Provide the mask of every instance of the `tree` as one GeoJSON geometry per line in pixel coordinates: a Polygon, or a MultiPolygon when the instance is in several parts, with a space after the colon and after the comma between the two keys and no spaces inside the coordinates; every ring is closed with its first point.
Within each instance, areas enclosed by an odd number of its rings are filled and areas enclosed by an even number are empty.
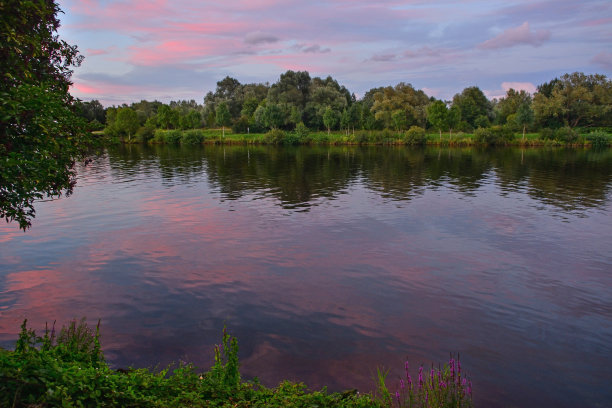
{"type": "Polygon", "coordinates": [[[506,93],[505,97],[500,99],[496,107],[497,121],[500,125],[506,123],[508,116],[517,113],[520,106],[524,104],[531,104],[532,99],[529,93],[523,90],[517,91],[511,88],[506,93]]]}
{"type": "Polygon", "coordinates": [[[131,136],[137,131],[140,126],[138,116],[134,110],[128,107],[122,107],[117,110],[114,126],[115,129],[118,133],[123,135],[127,134],[128,138],[128,141],[131,141],[131,136]]]}
{"type": "Polygon", "coordinates": [[[173,128],[179,128],[179,123],[180,117],[178,109],[173,109],[168,105],[160,105],[157,111],[157,121],[159,125],[163,128],[168,129],[173,128]]]}
{"type": "Polygon", "coordinates": [[[25,1],[12,0],[0,2],[0,70],[2,77],[0,84],[0,218],[18,222],[20,227],[25,230],[31,225],[31,219],[35,216],[34,201],[46,197],[56,197],[71,193],[76,182],[75,161],[83,157],[93,141],[89,133],[85,131],[85,121],[78,117],[74,99],[68,92],[71,81],[72,68],[80,65],[83,58],[79,55],[77,47],[60,40],[57,34],[60,22],[57,16],[61,10],[53,0],[25,1]]]}
{"type": "Polygon", "coordinates": [[[216,108],[216,122],[223,127],[223,137],[222,135],[223,139],[225,135],[225,126],[229,126],[231,119],[230,113],[227,105],[225,102],[221,102],[216,108]]]}
{"type": "Polygon", "coordinates": [[[522,103],[519,107],[515,115],[515,122],[519,125],[523,127],[523,132],[522,139],[525,140],[525,134],[526,126],[532,124],[534,121],[534,114],[530,104],[526,103],[522,103]]]}
{"type": "Polygon", "coordinates": [[[542,125],[553,126],[565,125],[570,127],[583,126],[609,126],[612,122],[612,82],[604,75],[586,75],[582,73],[576,72],[571,74],[565,74],[560,78],[538,87],[538,93],[534,96],[533,107],[537,121],[542,125]]]}
{"type": "Polygon", "coordinates": [[[328,106],[325,110],[323,116],[323,122],[326,127],[328,131],[328,137],[329,135],[332,127],[336,127],[339,121],[339,117],[337,113],[332,108],[328,106]]]}
{"type": "Polygon", "coordinates": [[[408,122],[407,117],[406,111],[402,109],[397,109],[392,113],[391,118],[394,125],[399,134],[403,128],[405,128],[408,122]]]}
{"type": "Polygon", "coordinates": [[[279,104],[269,103],[265,107],[263,113],[263,124],[267,127],[273,129],[277,129],[282,126],[285,122],[286,117],[286,113],[279,104]]]}
{"type": "Polygon", "coordinates": [[[396,111],[401,110],[405,111],[406,121],[405,126],[416,125],[425,126],[426,120],[426,107],[430,102],[426,94],[421,90],[416,90],[411,85],[402,82],[393,87],[386,87],[374,94],[374,102],[371,109],[374,114],[376,119],[383,121],[386,127],[390,127],[394,123],[393,115],[396,111]]]}
{"type": "Polygon", "coordinates": [[[465,88],[460,94],[456,94],[453,98],[453,106],[457,106],[461,114],[461,120],[466,122],[473,128],[477,127],[477,119],[482,123],[484,119],[478,119],[479,117],[492,118],[492,105],[481,90],[477,86],[465,88]]]}
{"type": "Polygon", "coordinates": [[[448,109],[445,103],[441,100],[437,100],[427,106],[427,116],[428,120],[433,127],[439,129],[440,140],[442,139],[441,132],[442,134],[442,129],[447,127],[448,117],[448,109]]]}
{"type": "Polygon", "coordinates": [[[461,113],[460,109],[456,106],[452,105],[448,112],[447,121],[447,125],[449,129],[449,138],[452,138],[452,130],[460,123],[461,119],[461,113]]]}

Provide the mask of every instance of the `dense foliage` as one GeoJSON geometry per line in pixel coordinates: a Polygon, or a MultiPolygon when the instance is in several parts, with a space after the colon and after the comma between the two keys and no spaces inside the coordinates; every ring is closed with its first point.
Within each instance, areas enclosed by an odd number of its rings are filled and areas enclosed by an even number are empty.
{"type": "Polygon", "coordinates": [[[0,217],[9,221],[16,220],[24,230],[28,227],[35,211],[33,205],[34,200],[71,193],[75,182],[74,164],[76,159],[82,156],[91,141],[82,120],[77,116],[75,102],[68,91],[73,67],[80,65],[82,59],[76,48],[59,39],[56,33],[60,24],[57,16],[60,10],[57,4],[51,0],[20,1],[16,0],[1,0],[0,5],[0,71],[2,75],[0,82],[0,217]]]}
{"type": "Polygon", "coordinates": [[[240,379],[237,341],[224,331],[222,343],[215,347],[215,363],[208,372],[202,372],[191,364],[181,363],[177,366],[157,371],[145,369],[112,370],[105,361],[99,344],[99,325],[92,331],[83,320],[79,322],[74,321],[56,335],[54,327],[39,336],[24,323],[14,351],[0,350],[0,407],[49,407],[53,406],[72,407],[86,406],[109,407],[344,407],[373,407],[382,406],[369,395],[360,395],[355,392],[328,394],[325,390],[309,392],[303,384],[284,382],[272,389],[263,386],[256,381],[244,382],[240,379]]]}
{"type": "MultiPolygon", "coordinates": [[[[237,141],[235,137],[226,138],[226,127],[230,126],[234,134],[254,134],[263,136],[245,138],[244,141],[279,144],[312,143],[404,143],[409,144],[442,143],[442,132],[448,133],[448,141],[453,143],[508,144],[514,141],[524,144],[535,143],[526,137],[527,131],[543,133],[539,141],[550,139],[562,144],[578,143],[606,146],[610,138],[593,138],[587,135],[594,131],[607,135],[612,124],[612,82],[602,75],[568,74],[540,86],[535,94],[509,89],[503,98],[489,100],[477,86],[470,86],[454,96],[451,101],[438,100],[406,83],[371,89],[359,100],[333,78],[311,77],[308,72],[286,71],[275,84],[242,84],[236,79],[227,77],[217,83],[216,92],[207,92],[202,106],[193,101],[174,101],[167,105],[157,102],[142,101],[136,104],[108,108],[106,112],[106,134],[117,137],[126,142],[142,142],[142,137],[131,138],[135,127],[140,126],[141,133],[148,129],[184,130],[195,128],[223,128],[219,139],[225,142],[237,141]],[[416,137],[411,128],[421,128],[426,132],[438,131],[438,140],[416,137]],[[571,128],[573,132],[587,136],[574,140],[566,137],[561,128],[571,128]],[[129,109],[135,112],[130,121],[121,121],[118,113],[129,109]],[[312,137],[295,137],[297,128],[301,134],[312,132],[312,137]],[[453,131],[463,132],[464,138],[453,137],[453,131]],[[331,133],[343,132],[342,141],[331,133]],[[325,131],[327,135],[318,135],[318,131],[325,131]],[[553,137],[546,137],[549,128],[553,137]],[[273,134],[263,135],[272,129],[273,134]],[[515,137],[518,131],[521,141],[515,137]]],[[[93,100],[85,117],[91,121],[93,107],[99,104],[93,100]]]]}
{"type": "Polygon", "coordinates": [[[112,370],[104,359],[99,340],[99,322],[95,329],[90,329],[84,318],[78,322],[74,320],[56,335],[55,323],[51,329],[47,327],[43,336],[39,336],[24,322],[14,351],[0,350],[0,406],[25,407],[80,407],[84,406],[113,407],[339,407],[447,407],[452,408],[471,407],[471,385],[462,373],[460,362],[453,359],[441,369],[431,371],[431,376],[423,376],[423,366],[413,384],[406,362],[406,380],[401,379],[393,398],[386,385],[386,374],[379,370],[377,395],[360,394],[355,390],[339,393],[329,393],[324,389],[320,391],[308,391],[304,384],[285,381],[271,389],[260,384],[257,379],[245,382],[240,378],[237,340],[224,329],[222,342],[214,348],[214,363],[209,371],[202,372],[192,365],[184,363],[158,371],[144,369],[112,370]]]}

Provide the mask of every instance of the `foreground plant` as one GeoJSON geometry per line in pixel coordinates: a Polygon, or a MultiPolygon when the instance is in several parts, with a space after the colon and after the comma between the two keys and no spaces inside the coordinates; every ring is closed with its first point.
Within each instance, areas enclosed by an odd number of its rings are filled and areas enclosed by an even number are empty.
{"type": "Polygon", "coordinates": [[[43,336],[39,336],[24,322],[14,351],[0,349],[0,407],[244,407],[357,407],[361,408],[382,406],[368,394],[360,395],[356,392],[338,393],[329,393],[324,389],[320,391],[309,391],[302,383],[282,382],[277,388],[267,388],[255,380],[242,383],[239,371],[237,340],[224,331],[221,344],[215,347],[215,363],[208,372],[200,372],[191,364],[181,363],[173,369],[169,368],[156,372],[146,369],[113,370],[107,364],[101,351],[99,339],[99,324],[92,330],[83,319],[73,321],[56,335],[54,326],[50,329],[46,328],[43,336]]]}
{"type": "Polygon", "coordinates": [[[405,378],[399,378],[399,383],[393,396],[386,385],[386,379],[388,371],[377,370],[377,392],[379,400],[385,405],[390,407],[447,408],[457,408],[472,407],[472,384],[462,371],[459,356],[455,360],[452,355],[449,362],[442,367],[437,369],[432,366],[429,370],[425,370],[422,364],[418,369],[418,375],[413,378],[410,374],[409,362],[405,361],[405,378]]]}

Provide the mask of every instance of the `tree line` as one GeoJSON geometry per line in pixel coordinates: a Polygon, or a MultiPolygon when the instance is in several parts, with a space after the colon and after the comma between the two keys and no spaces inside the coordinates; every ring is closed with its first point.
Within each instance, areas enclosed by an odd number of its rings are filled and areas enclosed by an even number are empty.
{"type": "Polygon", "coordinates": [[[489,100],[478,86],[467,87],[450,100],[436,99],[406,83],[371,89],[360,99],[330,76],[326,78],[312,77],[307,71],[289,71],[282,74],[276,83],[252,83],[244,84],[229,76],[217,82],[215,91],[208,92],[200,105],[195,101],[173,101],[167,104],[157,101],[146,101],[105,108],[96,100],[78,103],[81,114],[90,124],[90,129],[105,129],[105,133],[130,141],[146,141],[152,139],[156,129],[196,129],[205,127],[225,129],[230,126],[234,133],[260,133],[275,129],[289,131],[300,127],[315,131],[323,130],[330,131],[380,130],[387,129],[399,132],[415,127],[452,135],[453,131],[470,133],[476,130],[495,127],[514,132],[536,131],[565,129],[566,134],[576,128],[608,128],[612,126],[612,82],[604,75],[578,73],[566,74],[538,86],[533,96],[524,90],[509,89],[503,98],[489,100]]]}

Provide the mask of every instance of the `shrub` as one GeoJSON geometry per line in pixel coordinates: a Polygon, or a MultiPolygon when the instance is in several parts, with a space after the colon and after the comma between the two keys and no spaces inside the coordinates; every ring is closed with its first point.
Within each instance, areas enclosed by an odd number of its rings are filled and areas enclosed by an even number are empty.
{"type": "Polygon", "coordinates": [[[265,134],[264,138],[264,142],[270,144],[281,144],[284,142],[285,136],[285,132],[279,129],[272,129],[265,134]]]}
{"type": "Polygon", "coordinates": [[[475,119],[474,124],[477,128],[486,128],[490,126],[490,122],[487,116],[483,115],[480,115],[475,119]]]}
{"type": "Polygon", "coordinates": [[[233,122],[232,127],[232,131],[233,133],[242,134],[247,133],[249,130],[249,119],[247,116],[243,115],[237,119],[233,122]]]}
{"type": "Polygon", "coordinates": [[[354,141],[359,144],[365,144],[369,142],[369,136],[367,132],[365,131],[359,131],[355,133],[354,141]]]}
{"type": "Polygon", "coordinates": [[[0,407],[150,407],[262,407],[266,406],[283,407],[381,407],[370,395],[357,393],[329,394],[325,391],[309,392],[303,384],[284,381],[277,388],[269,389],[255,381],[243,383],[239,371],[238,342],[224,330],[221,344],[215,347],[215,363],[208,372],[198,372],[193,365],[182,363],[172,370],[168,368],[155,372],[145,369],[113,370],[108,367],[100,351],[98,326],[95,330],[88,327],[84,319],[79,322],[73,321],[69,326],[62,329],[56,339],[54,330],[45,330],[44,336],[40,337],[24,323],[14,352],[0,349],[0,407]]]}
{"type": "Polygon", "coordinates": [[[197,129],[194,129],[190,130],[184,131],[181,139],[181,143],[185,144],[194,145],[200,144],[204,141],[205,137],[204,132],[201,130],[197,129]]]}
{"type": "Polygon", "coordinates": [[[493,126],[489,128],[479,128],[474,131],[474,142],[489,145],[500,145],[505,144],[513,139],[513,135],[511,130],[506,127],[500,126],[493,126]]]}
{"type": "Polygon", "coordinates": [[[409,130],[405,133],[404,138],[404,143],[411,145],[421,145],[425,143],[426,137],[426,133],[424,129],[420,127],[416,126],[411,126],[409,130]]]}
{"type": "Polygon", "coordinates": [[[304,144],[309,143],[311,140],[310,133],[309,135],[309,130],[305,125],[303,122],[299,122],[296,126],[295,131],[294,129],[294,134],[298,142],[304,144]]]}
{"type": "Polygon", "coordinates": [[[607,147],[610,143],[610,139],[609,135],[602,131],[596,131],[587,135],[587,140],[589,140],[590,141],[592,146],[595,147],[607,147]]]}
{"type": "Polygon", "coordinates": [[[565,126],[567,127],[560,128],[555,131],[555,139],[561,142],[569,144],[574,143],[578,140],[578,133],[576,133],[572,128],[565,126]]]}
{"type": "Polygon", "coordinates": [[[137,142],[144,143],[145,143],[154,138],[155,134],[155,129],[152,125],[148,124],[144,124],[146,125],[140,127],[137,131],[134,138],[137,142]]]}
{"type": "Polygon", "coordinates": [[[543,128],[539,131],[539,135],[542,140],[553,140],[554,138],[554,132],[552,129],[548,128],[543,128]]]}

